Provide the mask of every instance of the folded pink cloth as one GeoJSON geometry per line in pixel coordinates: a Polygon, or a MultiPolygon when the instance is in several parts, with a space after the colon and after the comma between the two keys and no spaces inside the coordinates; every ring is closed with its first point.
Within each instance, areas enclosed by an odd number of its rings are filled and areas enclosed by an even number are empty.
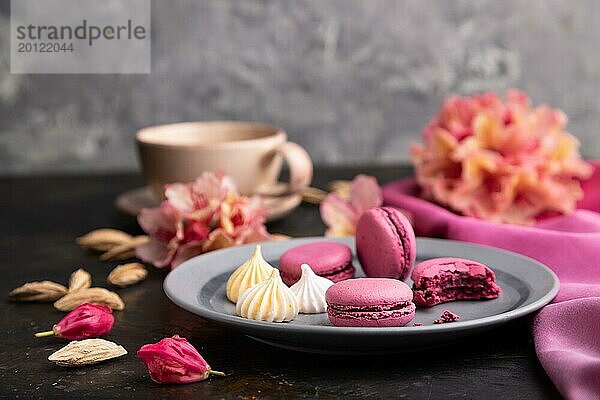
{"type": "Polygon", "coordinates": [[[494,223],[459,215],[418,197],[419,189],[414,179],[406,179],[388,184],[383,188],[384,204],[407,210],[413,214],[416,233],[421,236],[439,237],[488,245],[513,251],[536,259],[553,269],[562,283],[559,293],[552,303],[542,309],[535,317],[532,327],[537,355],[542,365],[562,395],[569,399],[600,399],[600,161],[594,161],[594,175],[583,185],[585,196],[578,204],[578,208],[573,214],[545,219],[530,227],[494,223]]]}

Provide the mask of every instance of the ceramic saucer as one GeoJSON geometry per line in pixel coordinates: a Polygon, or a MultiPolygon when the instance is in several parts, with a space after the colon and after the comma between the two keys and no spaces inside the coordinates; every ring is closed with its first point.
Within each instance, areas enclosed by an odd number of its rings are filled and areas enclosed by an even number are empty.
{"type": "MultiPolygon", "coordinates": [[[[142,208],[148,208],[157,207],[160,202],[154,195],[149,187],[141,187],[124,192],[115,199],[115,205],[117,209],[126,214],[133,216],[137,216],[139,212],[142,208]]],[[[268,209],[267,221],[273,221],[282,218],[292,212],[302,201],[302,194],[290,194],[276,197],[262,197],[262,203],[268,209]]]]}

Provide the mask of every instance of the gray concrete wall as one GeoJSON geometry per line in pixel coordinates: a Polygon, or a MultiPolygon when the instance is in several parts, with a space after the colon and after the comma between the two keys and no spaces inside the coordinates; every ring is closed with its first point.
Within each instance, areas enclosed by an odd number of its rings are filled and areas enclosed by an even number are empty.
{"type": "Polygon", "coordinates": [[[175,121],[213,119],[234,119],[264,121],[284,126],[292,139],[306,146],[318,164],[394,163],[408,160],[408,143],[418,139],[423,126],[447,95],[519,87],[530,93],[536,103],[542,101],[565,110],[570,117],[569,129],[582,140],[584,156],[600,158],[600,4],[597,0],[563,1],[432,1],[290,0],[286,1],[208,0],[155,0],[152,11],[152,73],[148,75],[13,75],[9,73],[9,19],[8,0],[0,4],[0,174],[123,169],[137,168],[132,138],[137,127],[175,121]]]}

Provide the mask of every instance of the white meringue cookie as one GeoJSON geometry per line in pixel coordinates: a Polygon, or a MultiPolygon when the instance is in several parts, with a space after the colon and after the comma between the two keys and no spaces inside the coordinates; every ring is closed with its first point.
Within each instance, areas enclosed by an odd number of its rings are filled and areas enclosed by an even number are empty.
{"type": "Polygon", "coordinates": [[[301,279],[289,288],[295,295],[300,307],[300,313],[304,313],[309,314],[326,312],[327,308],[327,304],[325,298],[325,293],[329,287],[333,285],[333,282],[323,277],[316,275],[308,264],[302,264],[301,267],[302,272],[301,279]]]}
{"type": "Polygon", "coordinates": [[[236,304],[241,293],[253,286],[268,279],[274,269],[262,256],[260,245],[257,245],[253,254],[252,257],[245,262],[232,273],[228,280],[226,290],[228,299],[236,304]]]}
{"type": "Polygon", "coordinates": [[[299,307],[298,302],[294,294],[283,282],[277,269],[273,269],[271,275],[267,280],[248,289],[241,294],[236,305],[236,313],[240,316],[250,319],[271,322],[281,322],[293,320],[299,314],[299,307]]]}

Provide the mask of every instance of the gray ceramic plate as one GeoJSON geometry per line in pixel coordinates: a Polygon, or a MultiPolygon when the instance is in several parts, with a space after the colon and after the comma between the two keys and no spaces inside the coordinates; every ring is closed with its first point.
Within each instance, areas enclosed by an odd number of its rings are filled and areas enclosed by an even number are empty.
{"type": "MultiPolygon", "coordinates": [[[[291,323],[273,323],[248,320],[235,315],[235,305],[226,299],[226,284],[229,274],[251,256],[254,245],[248,245],[217,251],[190,259],[168,274],[164,283],[165,292],[170,299],[184,309],[262,342],[280,347],[310,352],[359,354],[413,351],[445,344],[493,327],[537,310],[551,301],[559,290],[559,281],[553,272],[543,265],[527,257],[494,248],[447,240],[419,238],[417,242],[418,260],[444,256],[469,258],[484,263],[492,268],[502,289],[501,297],[493,300],[477,301],[462,301],[443,304],[426,309],[418,309],[414,320],[405,327],[385,328],[345,328],[331,326],[325,314],[301,315],[291,323]],[[432,325],[433,320],[439,317],[446,309],[460,315],[460,321],[439,325],[432,325]],[[424,323],[424,326],[413,327],[414,322],[424,323]]],[[[305,238],[279,242],[264,243],[262,247],[263,255],[275,267],[279,257],[284,251],[303,243],[322,240],[334,240],[347,244],[354,250],[354,238],[305,238]]],[[[357,276],[364,275],[356,258],[357,276]]]]}

